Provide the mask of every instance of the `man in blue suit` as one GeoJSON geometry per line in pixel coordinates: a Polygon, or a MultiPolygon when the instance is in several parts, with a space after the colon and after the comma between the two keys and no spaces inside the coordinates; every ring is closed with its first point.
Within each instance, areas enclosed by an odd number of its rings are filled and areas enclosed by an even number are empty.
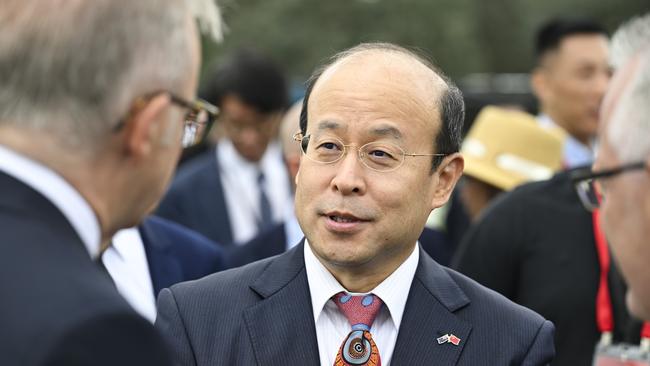
{"type": "Polygon", "coordinates": [[[301,115],[301,133],[296,136],[304,153],[296,180],[296,214],[306,239],[285,254],[163,290],[159,297],[159,316],[155,325],[166,337],[178,365],[390,365],[546,365],[554,356],[552,324],[533,312],[437,263],[418,247],[417,240],[431,211],[445,204],[464,168],[459,149],[464,109],[461,92],[439,70],[421,56],[392,44],[363,44],[340,54],[310,79],[301,115]]]}
{"type": "Polygon", "coordinates": [[[155,299],[160,291],[177,283],[200,278],[226,268],[224,251],[220,245],[206,238],[202,235],[177,223],[155,216],[148,216],[139,226],[121,230],[112,238],[112,244],[102,255],[102,263],[110,275],[120,293],[138,313],[153,323],[156,316],[155,299]]]}

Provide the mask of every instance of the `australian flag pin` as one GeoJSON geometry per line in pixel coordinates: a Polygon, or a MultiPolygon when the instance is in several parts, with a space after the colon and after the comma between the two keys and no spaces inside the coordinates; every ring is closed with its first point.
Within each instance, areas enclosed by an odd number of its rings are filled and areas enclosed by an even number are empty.
{"type": "Polygon", "coordinates": [[[449,334],[446,334],[442,336],[437,338],[437,341],[439,345],[446,343],[448,343],[450,341],[450,337],[449,334]]]}

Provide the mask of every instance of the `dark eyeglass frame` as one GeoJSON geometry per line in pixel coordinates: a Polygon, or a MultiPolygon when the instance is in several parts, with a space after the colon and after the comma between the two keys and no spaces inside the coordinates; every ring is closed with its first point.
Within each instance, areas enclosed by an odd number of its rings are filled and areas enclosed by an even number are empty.
{"type": "Polygon", "coordinates": [[[571,173],[570,179],[583,205],[588,211],[592,211],[598,208],[600,204],[599,200],[600,196],[597,194],[598,201],[593,199],[594,195],[592,191],[595,180],[610,178],[625,172],[636,170],[646,169],[646,161],[637,161],[639,162],[630,163],[604,170],[594,171],[588,168],[577,170],[571,173]]]}
{"type": "MultiPolygon", "coordinates": [[[[171,103],[176,104],[177,106],[190,110],[185,114],[184,121],[184,125],[193,124],[203,124],[203,122],[199,122],[194,116],[198,116],[201,112],[205,111],[207,115],[206,125],[200,137],[196,141],[196,142],[188,146],[183,146],[184,148],[192,146],[197,144],[205,138],[211,129],[220,111],[218,107],[202,99],[196,99],[192,101],[189,101],[175,94],[168,91],[157,91],[136,99],[132,110],[129,114],[133,114],[133,109],[138,109],[142,104],[156,96],[162,94],[166,94],[169,96],[171,103]]],[[[116,132],[120,130],[125,126],[127,118],[122,118],[113,128],[113,132],[116,132]]]]}

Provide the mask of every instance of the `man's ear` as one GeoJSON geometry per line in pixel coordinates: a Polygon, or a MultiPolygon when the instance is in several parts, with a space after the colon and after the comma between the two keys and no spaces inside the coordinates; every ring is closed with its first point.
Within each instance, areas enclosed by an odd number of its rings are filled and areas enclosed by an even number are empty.
{"type": "Polygon", "coordinates": [[[160,94],[144,102],[140,105],[134,106],[131,113],[124,132],[124,145],[127,153],[139,157],[144,156],[150,153],[155,145],[159,143],[158,140],[161,132],[164,128],[163,122],[165,121],[164,114],[166,107],[169,103],[169,97],[165,94],[160,94]]]}
{"type": "Polygon", "coordinates": [[[435,209],[440,207],[447,203],[454,189],[456,184],[460,178],[464,169],[464,159],[460,153],[454,153],[444,158],[442,162],[434,174],[438,175],[431,204],[431,208],[435,209]]]}
{"type": "Polygon", "coordinates": [[[533,93],[537,98],[541,100],[545,100],[548,93],[548,86],[547,75],[544,73],[546,72],[539,67],[532,71],[530,82],[533,93]]]}

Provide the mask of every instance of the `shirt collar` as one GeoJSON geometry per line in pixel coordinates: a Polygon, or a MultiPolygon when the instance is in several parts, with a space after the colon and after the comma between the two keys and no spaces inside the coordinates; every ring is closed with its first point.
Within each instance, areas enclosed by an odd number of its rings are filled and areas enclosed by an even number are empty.
{"type": "Polygon", "coordinates": [[[60,210],[76,232],[85,246],[92,259],[97,258],[100,248],[100,227],[97,217],[89,204],[74,187],[67,182],[63,177],[44,165],[25,156],[0,145],[0,170],[22,182],[41,194],[60,210]]]}
{"type": "MultiPolygon", "coordinates": [[[[376,295],[381,299],[388,309],[392,320],[397,330],[399,328],[412,282],[416,271],[419,260],[419,244],[416,244],[413,251],[405,261],[389,276],[370,292],[376,295]]],[[[305,239],[304,252],[306,270],[311,296],[314,320],[317,322],[327,302],[336,294],[342,291],[347,291],[334,277],[320,261],[316,257],[311,249],[307,239],[305,239]]]]}
{"type": "Polygon", "coordinates": [[[591,146],[586,145],[579,141],[569,134],[552,120],[547,114],[542,114],[537,117],[539,125],[545,128],[557,128],[565,132],[565,140],[563,148],[563,153],[564,165],[568,168],[589,165],[593,162],[596,140],[592,141],[591,146]]]}
{"type": "Polygon", "coordinates": [[[280,147],[277,141],[271,141],[268,146],[259,162],[251,162],[240,155],[235,148],[231,140],[227,138],[221,138],[217,144],[218,160],[225,172],[234,171],[240,171],[243,169],[256,173],[260,170],[265,171],[272,167],[274,157],[281,153],[280,147]]]}

